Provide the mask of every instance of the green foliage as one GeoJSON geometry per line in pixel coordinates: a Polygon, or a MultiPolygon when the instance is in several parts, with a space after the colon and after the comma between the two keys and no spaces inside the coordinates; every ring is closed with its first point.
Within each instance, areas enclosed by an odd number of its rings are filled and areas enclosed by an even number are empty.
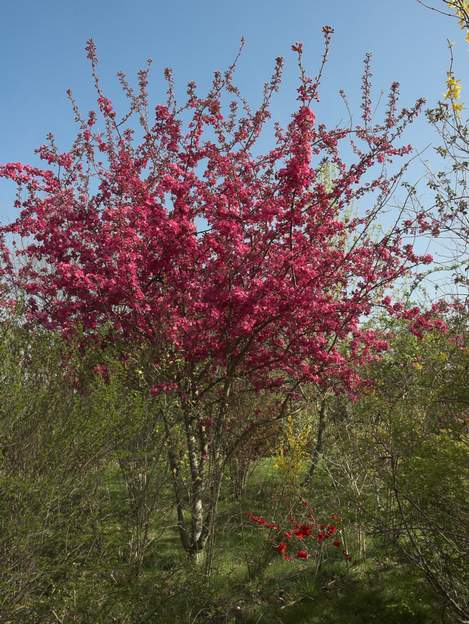
{"type": "MultiPolygon", "coordinates": [[[[369,368],[373,384],[365,388],[358,401],[328,397],[323,447],[311,482],[301,484],[301,470],[308,470],[308,445],[316,444],[317,406],[293,405],[291,419],[251,436],[232,458],[235,464],[222,485],[213,574],[208,580],[180,549],[166,454],[167,448],[161,413],[171,409],[171,399],[148,396],[148,354],[136,351],[123,360],[118,349],[97,344],[86,350],[9,320],[0,327],[0,620],[5,623],[46,624],[58,621],[90,624],[193,623],[261,622],[302,623],[369,622],[427,624],[461,621],[466,608],[467,504],[467,350],[463,346],[464,328],[454,325],[447,335],[431,334],[418,340],[396,323],[391,348],[384,359],[369,368]],[[245,511],[252,511],[280,523],[290,517],[301,494],[322,514],[339,513],[340,538],[353,559],[346,562],[335,548],[316,565],[314,561],[283,561],[274,550],[269,532],[246,521],[245,511]],[[279,470],[275,453],[283,430],[288,443],[282,449],[283,462],[295,470],[279,470]]],[[[268,418],[270,397],[264,396],[248,404],[238,396],[230,409],[241,410],[247,423],[252,416],[250,410],[260,410],[268,418]]]]}
{"type": "Polygon", "coordinates": [[[164,488],[164,470],[154,474],[161,466],[162,442],[151,417],[156,411],[155,401],[130,388],[121,364],[99,351],[83,353],[64,345],[57,336],[33,331],[12,323],[4,323],[1,328],[0,347],[0,553],[0,611],[7,622],[49,622],[54,612],[65,620],[72,612],[80,612],[91,621],[106,621],[117,604],[114,595],[127,576],[135,573],[153,536],[149,534],[149,516],[156,513],[159,488],[164,488]],[[105,355],[110,374],[104,378],[93,371],[93,361],[105,355]],[[119,496],[112,492],[112,479],[117,479],[119,496]]]}
{"type": "Polygon", "coordinates": [[[401,560],[409,562],[429,583],[445,605],[451,608],[462,622],[466,616],[468,596],[467,556],[469,544],[467,506],[468,473],[466,419],[469,400],[467,384],[468,352],[464,344],[464,333],[459,326],[453,326],[448,334],[429,334],[420,340],[411,335],[396,323],[394,340],[387,356],[370,370],[373,382],[357,403],[347,405],[345,409],[338,410],[334,425],[329,432],[328,455],[317,478],[330,480],[332,496],[344,511],[350,526],[351,539],[361,558],[366,557],[366,536],[374,536],[398,566],[401,560]]]}

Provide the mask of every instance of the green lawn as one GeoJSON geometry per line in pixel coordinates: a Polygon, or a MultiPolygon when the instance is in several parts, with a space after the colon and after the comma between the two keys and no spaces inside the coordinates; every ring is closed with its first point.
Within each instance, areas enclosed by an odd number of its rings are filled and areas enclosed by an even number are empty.
{"type": "MultiPolygon", "coordinates": [[[[366,558],[347,563],[338,550],[330,549],[328,557],[317,570],[316,560],[283,561],[274,550],[269,540],[269,532],[249,522],[244,514],[247,510],[274,519],[282,510],[271,505],[282,486],[271,459],[266,459],[257,467],[242,498],[238,500],[231,496],[228,482],[221,500],[214,575],[207,582],[200,571],[188,563],[180,547],[174,518],[164,518],[166,529],[156,524],[152,529],[155,540],[148,550],[141,575],[130,583],[125,574],[117,578],[110,600],[114,601],[115,618],[119,611],[132,612],[130,622],[177,623],[314,624],[366,624],[374,622],[385,624],[430,624],[444,621],[434,608],[427,587],[405,564],[391,560],[381,552],[379,543],[369,543],[366,558]]],[[[123,505],[126,497],[117,471],[110,475],[107,490],[111,506],[123,505]]],[[[349,532],[349,549],[354,552],[354,532],[349,532]]]]}

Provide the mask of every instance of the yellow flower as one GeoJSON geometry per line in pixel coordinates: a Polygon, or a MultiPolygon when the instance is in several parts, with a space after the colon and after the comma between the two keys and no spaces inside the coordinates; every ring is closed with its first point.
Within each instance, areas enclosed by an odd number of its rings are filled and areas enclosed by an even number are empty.
{"type": "Polygon", "coordinates": [[[455,79],[454,75],[450,73],[448,76],[446,85],[448,89],[444,95],[445,99],[452,100],[458,100],[460,97],[462,88],[460,79],[455,79]]]}
{"type": "MultiPolygon", "coordinates": [[[[458,17],[460,26],[463,29],[467,27],[469,12],[469,0],[449,0],[447,4],[454,9],[454,14],[458,17]]],[[[466,41],[468,38],[466,35],[466,41]]]]}

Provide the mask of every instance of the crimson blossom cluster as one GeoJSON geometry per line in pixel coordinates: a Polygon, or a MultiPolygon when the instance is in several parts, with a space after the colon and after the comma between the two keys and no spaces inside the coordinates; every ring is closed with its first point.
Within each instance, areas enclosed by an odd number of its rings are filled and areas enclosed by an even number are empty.
{"type": "Polygon", "coordinates": [[[269,521],[262,516],[250,512],[246,513],[247,518],[254,524],[270,530],[272,545],[275,550],[284,560],[316,558],[320,556],[325,544],[330,543],[337,549],[341,549],[344,559],[351,561],[351,556],[343,546],[342,541],[338,536],[338,526],[341,518],[336,514],[331,514],[329,518],[331,522],[325,523],[319,522],[314,511],[306,501],[302,501],[308,517],[300,521],[291,515],[288,519],[288,528],[282,527],[277,523],[269,521]]]}

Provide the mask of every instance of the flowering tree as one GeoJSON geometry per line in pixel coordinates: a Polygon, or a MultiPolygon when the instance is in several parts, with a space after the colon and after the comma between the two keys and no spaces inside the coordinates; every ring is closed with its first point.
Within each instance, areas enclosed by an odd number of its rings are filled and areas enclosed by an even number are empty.
{"type": "MultiPolygon", "coordinates": [[[[299,65],[298,107],[286,129],[275,124],[272,150],[259,154],[256,145],[268,119],[271,97],[280,87],[283,62],[279,57],[259,108],[252,111],[233,81],[236,62],[224,73],[216,72],[208,95],[198,95],[195,83],[188,83],[186,103],[176,104],[171,71],[166,69],[168,100],[150,109],[147,91],[149,65],[139,72],[138,89],[134,91],[123,74],[118,77],[131,105],[121,119],[101,89],[94,42],[86,46],[95,82],[102,127],[94,110],[84,117],[69,92],[79,130],[71,150],[61,154],[52,139],[37,152],[49,166],[43,169],[18,163],[0,165],[0,176],[17,182],[19,218],[1,229],[3,233],[22,237],[25,243],[16,253],[22,266],[8,271],[17,286],[25,290],[28,318],[69,335],[79,326],[87,340],[106,331],[109,340],[133,348],[137,344],[148,353],[146,375],[151,393],[157,396],[166,430],[180,532],[184,548],[194,556],[203,551],[213,532],[221,476],[229,454],[249,435],[252,426],[229,428],[232,390],[256,392],[276,389],[269,415],[260,413],[256,426],[285,415],[302,383],[326,384],[338,391],[355,391],[360,381],[355,369],[387,347],[380,333],[363,329],[361,323],[382,301],[383,290],[418,264],[431,262],[431,256],[418,256],[407,240],[402,211],[389,217],[385,234],[378,238],[371,233],[399,177],[387,175],[387,163],[410,152],[411,147],[396,145],[406,125],[417,115],[423,103],[397,111],[398,85],[393,83],[383,122],[372,122],[369,58],[365,64],[361,123],[331,130],[315,120],[314,104],[333,29],[325,27],[325,53],[318,76],[310,78],[303,67],[301,43],[293,46],[299,65]],[[319,172],[325,163],[333,163],[338,175],[328,186],[319,172]],[[363,209],[358,216],[349,219],[344,211],[355,199],[363,209]],[[186,490],[183,483],[185,465],[179,452],[182,439],[188,468],[186,490]],[[348,163],[343,159],[342,150],[351,146],[353,157],[348,163]],[[190,523],[186,523],[184,509],[189,491],[190,523]],[[138,133],[129,120],[138,119],[138,133]]],[[[416,309],[404,313],[419,325],[429,323],[416,309]]],[[[391,313],[402,313],[401,307],[386,298],[383,305],[391,313]]]]}

